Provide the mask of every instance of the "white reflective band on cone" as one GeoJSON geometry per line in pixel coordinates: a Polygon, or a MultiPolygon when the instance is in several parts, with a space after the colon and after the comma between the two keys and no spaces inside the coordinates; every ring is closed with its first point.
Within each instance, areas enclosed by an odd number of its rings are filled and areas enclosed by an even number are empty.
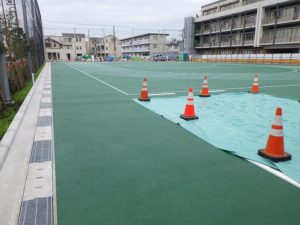
{"type": "Polygon", "coordinates": [[[281,126],[283,125],[282,121],[282,117],[280,116],[275,116],[275,118],[272,124],[272,125],[281,126]]]}
{"type": "Polygon", "coordinates": [[[189,92],[188,94],[188,98],[191,99],[193,99],[193,92],[189,92]]]}
{"type": "Polygon", "coordinates": [[[186,104],[189,105],[194,105],[194,101],[192,100],[188,100],[186,104]]]}
{"type": "Polygon", "coordinates": [[[271,136],[278,137],[283,137],[283,130],[281,129],[271,129],[270,134],[271,136]]]}

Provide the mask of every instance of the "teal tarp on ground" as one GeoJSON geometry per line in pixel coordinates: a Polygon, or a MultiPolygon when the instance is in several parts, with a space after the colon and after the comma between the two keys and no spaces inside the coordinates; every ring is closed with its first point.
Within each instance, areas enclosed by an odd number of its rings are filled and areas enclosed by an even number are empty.
{"type": "Polygon", "coordinates": [[[300,181],[300,104],[296,101],[274,97],[264,94],[259,94],[255,95],[247,93],[231,93],[227,94],[215,95],[209,98],[200,98],[195,95],[195,109],[199,119],[192,121],[181,120],[179,115],[183,113],[186,102],[186,97],[160,98],[154,98],[149,102],[140,102],[135,99],[136,102],[160,115],[174,122],[213,145],[220,149],[228,151],[236,155],[244,158],[253,160],[278,169],[299,183],[300,181]],[[282,107],[283,111],[283,119],[285,143],[286,152],[292,154],[292,160],[287,162],[274,163],[257,155],[257,150],[265,147],[274,117],[275,111],[278,106],[282,107]]]}

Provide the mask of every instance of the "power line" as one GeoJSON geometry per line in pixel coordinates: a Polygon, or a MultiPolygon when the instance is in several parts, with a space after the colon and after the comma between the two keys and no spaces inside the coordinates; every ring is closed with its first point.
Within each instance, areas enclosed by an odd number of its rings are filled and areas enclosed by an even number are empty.
{"type": "MultiPolygon", "coordinates": [[[[105,27],[113,27],[118,28],[131,29],[129,30],[134,29],[136,31],[161,31],[165,29],[162,29],[146,28],[136,27],[120,25],[116,25],[100,24],[96,24],[82,23],[78,23],[63,21],[45,20],[42,21],[46,22],[44,21],[51,23],[68,24],[78,26],[88,26],[105,27]]],[[[182,29],[167,28],[164,30],[169,31],[181,31],[182,29]]]]}

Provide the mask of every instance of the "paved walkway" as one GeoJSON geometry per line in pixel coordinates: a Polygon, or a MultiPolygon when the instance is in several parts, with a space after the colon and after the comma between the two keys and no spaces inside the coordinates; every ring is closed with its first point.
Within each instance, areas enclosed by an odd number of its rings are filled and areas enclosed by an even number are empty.
{"type": "Polygon", "coordinates": [[[51,74],[51,66],[48,62],[21,107],[0,144],[0,225],[17,225],[37,224],[50,225],[54,224],[53,197],[54,189],[53,180],[53,149],[52,114],[52,97],[51,74]]]}

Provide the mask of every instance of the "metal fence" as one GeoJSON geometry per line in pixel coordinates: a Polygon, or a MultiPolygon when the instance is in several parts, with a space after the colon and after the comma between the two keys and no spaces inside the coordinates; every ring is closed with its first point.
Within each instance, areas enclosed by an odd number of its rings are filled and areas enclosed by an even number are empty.
{"type": "Polygon", "coordinates": [[[300,54],[296,54],[293,53],[289,54],[237,54],[215,55],[194,55],[190,56],[191,61],[198,62],[218,62],[237,63],[245,63],[266,64],[292,64],[299,65],[300,63],[300,54]]]}

